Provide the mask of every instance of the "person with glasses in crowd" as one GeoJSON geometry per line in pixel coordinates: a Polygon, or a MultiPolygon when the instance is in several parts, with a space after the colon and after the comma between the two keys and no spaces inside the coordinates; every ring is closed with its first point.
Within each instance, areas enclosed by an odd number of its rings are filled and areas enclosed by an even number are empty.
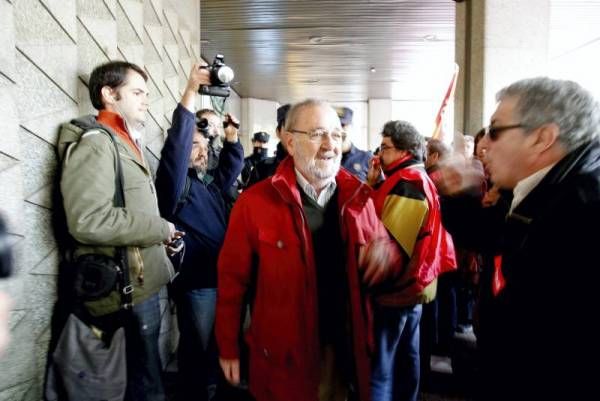
{"type": "Polygon", "coordinates": [[[334,109],[325,102],[310,99],[295,105],[289,110],[283,131],[282,140],[290,156],[282,161],[273,176],[258,183],[243,192],[234,207],[219,260],[216,331],[221,363],[226,378],[233,384],[239,383],[239,353],[238,334],[242,323],[240,318],[246,294],[250,294],[251,322],[245,336],[249,351],[249,388],[256,401],[369,400],[370,309],[364,291],[393,274],[399,257],[398,249],[377,217],[367,186],[340,167],[342,135],[340,121],[334,109]]]}
{"type": "Polygon", "coordinates": [[[375,340],[376,346],[371,383],[372,401],[417,401],[420,377],[420,323],[423,305],[435,300],[438,274],[456,269],[456,264],[453,241],[442,225],[437,189],[427,174],[423,163],[424,151],[424,140],[415,127],[405,121],[390,121],[383,126],[379,156],[372,161],[368,176],[368,183],[374,187],[373,198],[377,214],[400,248],[402,257],[398,264],[400,272],[393,280],[378,286],[375,296],[375,340]]]}
{"type": "Polygon", "coordinates": [[[466,171],[447,171],[445,189],[447,200],[443,202],[445,222],[455,237],[474,248],[495,254],[491,305],[481,312],[481,326],[485,323],[486,341],[481,347],[483,400],[584,399],[596,392],[595,378],[585,359],[598,353],[598,329],[593,317],[598,311],[597,285],[598,279],[597,237],[588,233],[600,225],[600,107],[592,95],[575,82],[540,77],[518,81],[501,90],[497,95],[498,104],[481,142],[486,150],[484,160],[494,184],[508,191],[508,199],[483,209],[479,198],[457,201],[451,196],[469,185],[466,171]]]}

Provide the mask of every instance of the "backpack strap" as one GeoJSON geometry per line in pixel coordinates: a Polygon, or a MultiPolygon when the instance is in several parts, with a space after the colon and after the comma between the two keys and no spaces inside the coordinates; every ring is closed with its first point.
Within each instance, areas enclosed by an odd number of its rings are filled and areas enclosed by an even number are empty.
{"type": "MultiPolygon", "coordinates": [[[[129,266],[127,252],[127,248],[123,246],[115,247],[115,257],[118,264],[122,268],[121,275],[121,284],[120,288],[121,304],[121,309],[128,310],[133,307],[132,294],[134,289],[130,281],[129,266]]],[[[115,185],[114,206],[125,208],[124,182],[121,159],[119,153],[116,139],[113,133],[107,130],[107,132],[115,149],[115,185]]]]}

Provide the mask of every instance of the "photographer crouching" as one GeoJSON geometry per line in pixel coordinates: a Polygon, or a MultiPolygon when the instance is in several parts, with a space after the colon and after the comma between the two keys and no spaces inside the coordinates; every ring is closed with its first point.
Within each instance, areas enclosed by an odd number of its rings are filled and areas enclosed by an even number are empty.
{"type": "MultiPolygon", "coordinates": [[[[225,140],[219,156],[217,168],[211,174],[207,173],[208,161],[208,123],[204,118],[196,121],[194,106],[196,93],[212,83],[210,70],[195,64],[191,70],[186,88],[181,100],[173,114],[172,123],[162,151],[156,181],[158,201],[161,214],[165,219],[174,222],[178,231],[184,232],[185,253],[181,259],[175,254],[175,259],[180,262],[179,273],[173,282],[172,292],[177,306],[177,314],[180,337],[178,351],[179,370],[176,399],[188,401],[214,399],[219,371],[218,358],[213,334],[217,289],[216,270],[217,258],[223,242],[228,220],[228,211],[225,200],[226,192],[233,184],[243,168],[243,149],[238,140],[239,121],[233,116],[227,113],[224,125],[225,140]]],[[[169,253],[175,253],[179,249],[173,248],[169,253]]]]}

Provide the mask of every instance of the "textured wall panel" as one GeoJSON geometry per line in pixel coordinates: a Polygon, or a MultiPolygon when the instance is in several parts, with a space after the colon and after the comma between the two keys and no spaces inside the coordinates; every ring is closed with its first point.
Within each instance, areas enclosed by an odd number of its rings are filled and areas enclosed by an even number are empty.
{"type": "Polygon", "coordinates": [[[167,23],[164,30],[168,31],[168,35],[166,35],[167,41],[165,38],[165,43],[176,44],[178,39],[179,22],[177,13],[173,9],[169,8],[164,8],[163,13],[167,23]]]}
{"type": "Polygon", "coordinates": [[[4,163],[7,167],[0,172],[0,200],[1,198],[0,209],[1,213],[6,216],[9,224],[8,228],[11,233],[21,235],[25,235],[26,231],[23,226],[23,205],[22,182],[23,177],[20,163],[3,155],[4,163]]]}
{"type": "MultiPolygon", "coordinates": [[[[11,332],[11,342],[2,357],[2,368],[0,368],[0,383],[2,386],[2,390],[17,385],[26,381],[33,380],[35,376],[35,361],[32,354],[34,350],[35,337],[32,331],[29,309],[24,309],[24,302],[18,302],[10,316],[11,332]],[[3,367],[10,367],[9,369],[3,367]]],[[[1,398],[3,401],[11,398],[1,398]]],[[[26,294],[22,294],[23,298],[26,294]]]]}
{"type": "Polygon", "coordinates": [[[78,18],[91,18],[108,20],[110,19],[114,19],[116,14],[116,0],[77,0],[77,14],[78,18]]]}
{"type": "Polygon", "coordinates": [[[51,144],[55,144],[58,139],[59,126],[64,122],[69,121],[78,116],[79,112],[77,105],[73,102],[68,105],[64,110],[53,110],[46,114],[31,118],[20,123],[22,127],[51,144]]]}
{"type": "MultiPolygon", "coordinates": [[[[80,19],[81,25],[92,41],[108,58],[113,59],[117,56],[117,42],[116,21],[112,20],[107,20],[94,18],[82,17],[80,19]]],[[[83,44],[87,48],[86,42],[82,42],[81,33],[78,40],[80,50],[83,44]]],[[[89,71],[91,71],[95,65],[91,65],[89,71]]]]}
{"type": "Polygon", "coordinates": [[[15,35],[13,11],[14,7],[10,3],[4,2],[0,2],[0,38],[3,38],[0,42],[0,78],[7,79],[14,81],[15,79],[15,62],[14,58],[15,48],[15,35]]]}
{"type": "Polygon", "coordinates": [[[76,35],[74,15],[75,15],[75,5],[74,1],[66,2],[60,8],[56,2],[51,2],[52,8],[38,0],[21,0],[15,4],[15,21],[17,28],[16,43],[18,51],[41,71],[74,101],[77,95],[77,48],[75,44],[76,35]]]}
{"type": "Polygon", "coordinates": [[[26,235],[24,244],[25,248],[25,252],[23,262],[23,266],[29,271],[34,268],[52,254],[56,246],[51,223],[52,212],[45,208],[25,202],[24,205],[24,222],[26,235]]]}
{"type": "MultiPolygon", "coordinates": [[[[117,21],[119,25],[125,25],[125,21],[120,21],[120,16],[122,15],[126,17],[129,25],[134,30],[136,38],[136,43],[141,43],[141,39],[143,34],[143,28],[144,22],[143,18],[144,14],[143,4],[135,0],[120,0],[119,5],[121,6],[117,8],[117,21]]],[[[121,37],[119,37],[119,42],[122,43],[121,37]]],[[[126,42],[130,44],[134,42],[126,42]]]]}
{"type": "Polygon", "coordinates": [[[77,29],[76,24],[76,15],[77,7],[76,0],[40,0],[43,5],[48,9],[50,14],[54,17],[63,30],[76,42],[77,29]]]}
{"type": "Polygon", "coordinates": [[[18,113],[14,98],[15,86],[11,83],[5,83],[0,86],[0,131],[2,134],[2,140],[0,140],[0,151],[16,159],[20,158],[20,154],[18,142],[18,113]]]}
{"type": "Polygon", "coordinates": [[[159,0],[152,1],[148,0],[144,0],[144,24],[149,25],[161,26],[162,2],[159,0]]]}
{"type": "Polygon", "coordinates": [[[123,59],[138,65],[143,66],[144,64],[144,48],[142,44],[136,45],[127,46],[119,45],[118,48],[120,56],[123,59]]]}
{"type": "Polygon", "coordinates": [[[20,121],[28,121],[53,112],[62,111],[71,107],[75,104],[75,100],[62,90],[53,82],[48,77],[42,69],[43,65],[38,66],[33,64],[31,60],[21,53],[16,54],[17,67],[20,73],[18,77],[18,83],[16,90],[15,98],[19,115],[20,121]]]}
{"type": "Polygon", "coordinates": [[[121,7],[117,7],[117,15],[116,19],[117,25],[117,37],[119,45],[134,45],[142,43],[141,39],[142,29],[141,25],[136,31],[135,25],[141,23],[135,20],[141,20],[141,5],[138,3],[134,3],[140,5],[137,15],[133,14],[127,14],[125,9],[121,7]]]}
{"type": "Polygon", "coordinates": [[[27,155],[22,162],[24,171],[35,173],[36,174],[26,174],[23,178],[23,194],[26,201],[48,208],[52,207],[49,202],[50,196],[50,185],[53,181],[56,172],[57,162],[54,145],[47,142],[39,138],[32,133],[22,129],[20,133],[22,148],[26,150],[27,155]],[[41,191],[45,193],[43,203],[34,202],[32,198],[38,196],[41,191]]]}

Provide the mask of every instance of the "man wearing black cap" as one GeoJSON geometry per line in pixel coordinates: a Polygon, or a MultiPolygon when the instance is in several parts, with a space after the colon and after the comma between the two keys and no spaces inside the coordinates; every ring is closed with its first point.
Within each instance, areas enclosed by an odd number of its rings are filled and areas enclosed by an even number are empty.
{"type": "Polygon", "coordinates": [[[291,106],[290,104],[286,104],[277,108],[277,124],[276,133],[280,141],[277,146],[276,152],[274,157],[267,158],[261,162],[257,163],[255,167],[252,171],[245,188],[247,188],[260,181],[273,175],[279,164],[287,155],[287,151],[282,143],[281,132],[284,125],[287,113],[291,106]]]}
{"type": "Polygon", "coordinates": [[[265,132],[256,132],[253,136],[252,142],[253,148],[253,153],[249,156],[244,159],[244,167],[242,171],[241,176],[240,188],[245,188],[250,178],[252,172],[256,165],[263,160],[267,159],[267,154],[268,150],[267,146],[266,146],[270,138],[269,134],[265,132]]]}
{"type": "Polygon", "coordinates": [[[373,156],[371,152],[358,149],[352,143],[349,137],[349,133],[352,127],[353,111],[347,107],[339,107],[336,110],[339,117],[344,134],[342,146],[342,159],[341,163],[343,167],[359,178],[361,181],[366,182],[369,162],[373,156]]]}

